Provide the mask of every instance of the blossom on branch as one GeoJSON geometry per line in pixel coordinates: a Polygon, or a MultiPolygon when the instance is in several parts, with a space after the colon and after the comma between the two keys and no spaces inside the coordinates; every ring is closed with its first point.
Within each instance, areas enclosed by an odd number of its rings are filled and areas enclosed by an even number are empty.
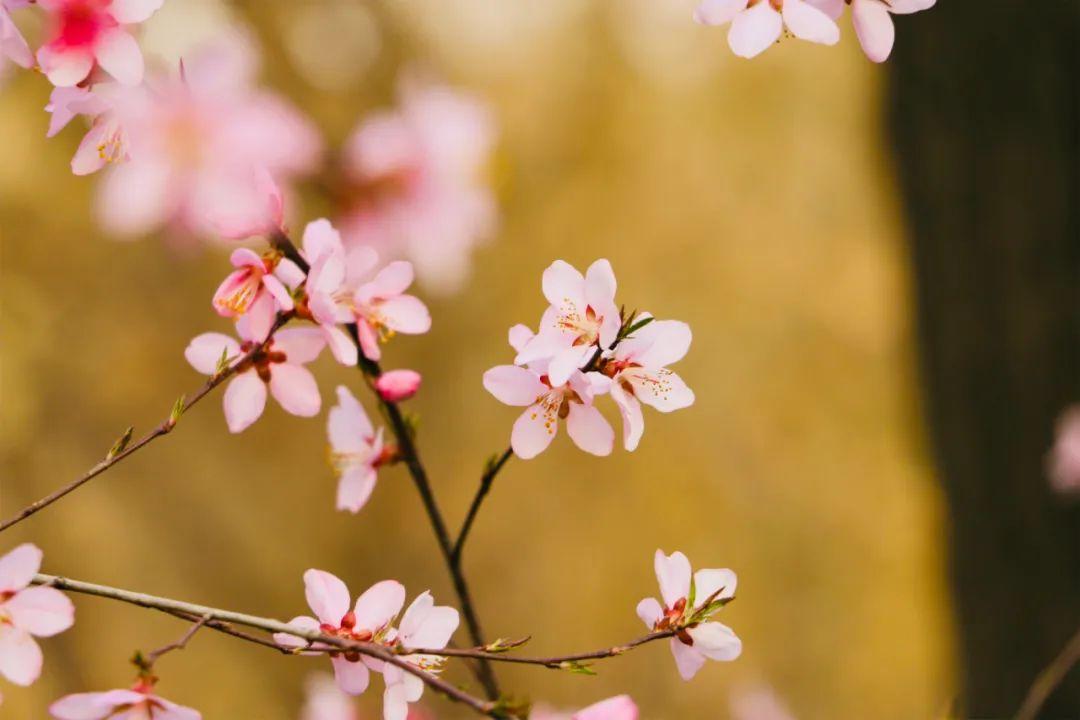
{"type": "Polygon", "coordinates": [[[302,417],[312,417],[320,413],[321,397],[314,376],[304,365],[315,360],[325,345],[325,339],[317,328],[301,328],[280,330],[267,340],[268,328],[253,328],[249,317],[244,316],[235,324],[240,342],[229,336],[214,332],[205,333],[194,338],[185,351],[185,357],[196,370],[208,375],[215,375],[226,367],[233,368],[235,376],[230,382],[223,398],[224,412],[229,430],[234,433],[242,432],[260,417],[265,407],[268,385],[270,393],[287,412],[302,417]]]}
{"type": "Polygon", "coordinates": [[[728,34],[729,46],[736,55],[746,58],[755,57],[779,40],[786,29],[793,37],[821,44],[834,45],[839,41],[839,30],[833,19],[809,0],[703,0],[696,10],[694,16],[698,23],[709,25],[732,24],[728,34]]]}
{"type": "Polygon", "coordinates": [[[33,637],[51,637],[70,628],[74,622],[74,606],[64,594],[53,588],[42,586],[30,586],[34,576],[39,570],[43,555],[41,549],[26,542],[0,557],[0,675],[16,685],[28,686],[40,677],[43,661],[42,651],[33,637]]]}
{"type": "MultiPolygon", "coordinates": [[[[396,633],[391,638],[394,643],[408,648],[441,649],[446,646],[459,624],[458,610],[448,606],[436,606],[430,592],[426,591],[418,596],[404,613],[396,633]]],[[[383,712],[385,720],[406,720],[409,713],[408,703],[416,702],[421,698],[425,686],[421,679],[397,666],[385,662],[382,672],[385,683],[383,712]]],[[[429,673],[436,674],[440,672],[445,662],[445,657],[431,654],[412,654],[402,656],[402,660],[429,673]]]]}
{"type": "Polygon", "coordinates": [[[102,692],[81,693],[68,695],[54,702],[49,709],[50,715],[58,720],[110,720],[122,718],[128,720],[201,720],[201,713],[191,708],[182,706],[154,694],[154,677],[143,677],[130,689],[118,689],[102,692]]]}
{"type": "Polygon", "coordinates": [[[136,41],[125,27],[147,21],[161,6],[164,0],[37,0],[37,4],[48,13],[51,27],[50,39],[37,52],[38,62],[50,81],[57,86],[74,86],[86,79],[96,65],[125,85],[137,85],[143,80],[144,66],[142,54],[136,41]]]}
{"type": "Polygon", "coordinates": [[[407,369],[396,369],[383,372],[375,381],[375,388],[381,398],[388,402],[400,402],[414,396],[418,391],[422,381],[422,376],[418,372],[407,369]]]}
{"type": "Polygon", "coordinates": [[[659,582],[662,602],[652,598],[643,599],[637,607],[637,615],[653,631],[673,631],[676,635],[670,639],[670,647],[680,674],[684,680],[690,680],[704,664],[706,660],[731,661],[741,654],[742,642],[729,627],[709,619],[734,597],[737,583],[736,573],[728,569],[703,569],[692,575],[690,563],[683,553],[676,552],[669,556],[657,549],[654,561],[655,571],[659,582]]]}
{"type": "Polygon", "coordinates": [[[811,4],[821,9],[835,21],[841,16],[845,4],[850,6],[853,26],[864,53],[873,62],[884,62],[890,55],[895,40],[895,31],[891,14],[910,14],[929,9],[935,5],[936,0],[806,0],[811,4]]]}
{"type": "Polygon", "coordinates": [[[270,328],[277,312],[294,310],[293,300],[287,288],[273,273],[280,262],[290,263],[277,253],[267,253],[261,256],[248,248],[238,248],[231,253],[230,262],[237,269],[228,275],[215,292],[212,302],[214,308],[220,316],[236,318],[247,315],[254,328],[270,328]]]}
{"type": "Polygon", "coordinates": [[[337,509],[356,513],[368,502],[376,483],[378,468],[388,460],[388,448],[384,448],[382,427],[376,432],[363,407],[347,387],[340,385],[337,389],[338,403],[329,411],[327,424],[331,464],[339,478],[336,503],[337,509]]]}

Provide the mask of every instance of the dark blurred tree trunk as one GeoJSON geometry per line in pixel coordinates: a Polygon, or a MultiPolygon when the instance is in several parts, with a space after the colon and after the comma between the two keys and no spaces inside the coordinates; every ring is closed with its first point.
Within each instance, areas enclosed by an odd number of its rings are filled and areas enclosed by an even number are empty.
{"type": "MultiPolygon", "coordinates": [[[[946,494],[951,525],[950,552],[963,686],[962,709],[971,717],[1006,717],[1016,710],[1033,678],[1061,649],[1080,624],[1080,504],[1051,494],[1043,472],[1043,457],[1051,443],[1055,417],[1068,403],[1080,401],[1080,4],[1075,0],[987,0],[979,2],[945,0],[929,11],[898,19],[898,42],[892,60],[889,118],[909,222],[925,404],[936,462],[946,494]]],[[[1080,718],[1080,668],[1075,668],[1048,705],[1043,718],[1080,718]]]]}

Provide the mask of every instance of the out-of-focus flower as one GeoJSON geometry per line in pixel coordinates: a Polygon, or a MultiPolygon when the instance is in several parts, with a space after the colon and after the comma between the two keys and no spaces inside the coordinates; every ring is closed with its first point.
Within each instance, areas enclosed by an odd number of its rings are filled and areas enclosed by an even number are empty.
{"type": "Polygon", "coordinates": [[[560,712],[542,706],[535,708],[529,717],[533,720],[637,720],[639,716],[638,707],[628,695],[619,695],[596,703],[576,712],[560,712]]]}
{"type": "Polygon", "coordinates": [[[71,161],[72,172],[76,175],[86,175],[94,173],[110,163],[122,162],[129,159],[127,137],[114,109],[115,102],[129,93],[142,91],[126,89],[115,82],[97,83],[90,88],[77,87],[56,87],[51,94],[50,101],[45,108],[51,115],[47,137],[52,137],[62,130],[76,115],[83,115],[92,118],[92,123],[71,161]]]}
{"type": "Polygon", "coordinates": [[[300,715],[300,720],[360,720],[360,716],[350,696],[342,691],[330,675],[322,673],[317,673],[310,676],[306,683],[306,699],[300,715]]]}
{"type": "Polygon", "coordinates": [[[710,620],[711,616],[734,597],[737,581],[735,573],[728,569],[703,569],[692,575],[690,563],[683,553],[676,552],[669,556],[657,549],[654,564],[661,591],[662,603],[653,598],[642,599],[637,608],[637,614],[652,631],[671,630],[676,633],[669,644],[680,674],[684,680],[690,680],[704,664],[706,660],[731,661],[741,655],[742,643],[731,629],[721,623],[710,620]]]}
{"type": "Polygon", "coordinates": [[[1080,493],[1080,404],[1066,409],[1057,421],[1055,443],[1047,457],[1047,471],[1053,488],[1060,493],[1080,493]]]}
{"type": "MultiPolygon", "coordinates": [[[[649,320],[647,324],[619,342],[602,367],[602,372],[612,378],[610,393],[622,414],[624,445],[629,452],[637,447],[645,426],[640,403],[645,403],[662,412],[669,412],[693,405],[694,394],[681,378],[666,367],[684,357],[690,346],[692,335],[689,326],[682,322],[670,320],[659,321],[649,320]]],[[[644,314],[637,317],[643,321],[650,317],[644,314]]]]}
{"type": "Polygon", "coordinates": [[[144,22],[162,6],[164,0],[38,0],[37,4],[48,13],[51,26],[50,39],[37,52],[38,63],[55,86],[74,86],[87,78],[96,64],[124,85],[137,85],[142,81],[144,70],[143,58],[136,39],[123,27],[144,22]]]}
{"type": "Polygon", "coordinates": [[[339,386],[337,390],[338,404],[331,409],[328,416],[327,429],[331,452],[331,462],[339,478],[336,503],[337,509],[356,513],[366,504],[376,484],[378,467],[384,462],[383,429],[375,431],[363,407],[346,386],[339,386]]]}
{"type": "Polygon", "coordinates": [[[191,708],[182,706],[154,694],[152,679],[140,679],[132,689],[117,689],[103,692],[81,693],[68,695],[54,702],[49,709],[50,714],[58,720],[110,720],[117,718],[136,720],[201,720],[201,713],[191,708]]]}
{"type": "Polygon", "coordinates": [[[729,46],[736,55],[746,58],[754,57],[779,40],[785,28],[796,38],[826,45],[835,45],[839,40],[839,30],[834,21],[823,11],[806,0],[704,0],[695,10],[695,19],[700,23],[708,25],[721,25],[732,23],[728,35],[729,46]]]}
{"type": "Polygon", "coordinates": [[[35,545],[27,543],[17,547],[0,558],[0,674],[15,685],[28,686],[37,680],[41,672],[43,661],[42,651],[33,637],[51,637],[71,627],[74,622],[74,606],[67,597],[54,588],[29,585],[42,564],[43,552],[35,545]]]}
{"type": "Polygon", "coordinates": [[[397,369],[382,373],[375,382],[375,387],[381,398],[389,402],[399,402],[411,398],[417,393],[422,381],[422,376],[418,372],[407,369],[397,369]]]}
{"type": "Polygon", "coordinates": [[[758,685],[740,689],[732,693],[730,700],[731,713],[733,720],[796,720],[774,691],[766,685],[758,685]]]}
{"type": "Polygon", "coordinates": [[[381,357],[380,343],[389,340],[395,333],[414,334],[424,334],[430,329],[431,319],[427,308],[421,300],[405,292],[413,282],[413,267],[408,261],[394,261],[379,271],[371,281],[359,285],[351,297],[351,307],[357,326],[357,331],[362,351],[368,359],[378,361],[381,357]]]}
{"type": "MultiPolygon", "coordinates": [[[[579,448],[592,454],[603,456],[610,454],[614,440],[614,431],[593,403],[595,397],[610,390],[610,379],[597,372],[584,373],[574,368],[566,384],[553,386],[549,376],[547,360],[532,361],[527,367],[504,365],[489,369],[483,376],[483,386],[503,404],[527,408],[515,422],[511,433],[511,445],[515,454],[524,459],[529,459],[544,451],[555,437],[560,419],[567,421],[567,433],[579,448]]],[[[520,351],[534,338],[527,327],[520,325],[510,329],[511,346],[520,351]]]]}
{"type": "Polygon", "coordinates": [[[853,25],[862,48],[867,57],[874,62],[882,62],[888,58],[894,43],[895,31],[891,14],[909,14],[929,9],[935,4],[937,0],[805,0],[827,13],[834,21],[841,16],[845,3],[850,5],[853,25]]]}
{"type": "Polygon", "coordinates": [[[438,293],[458,290],[468,275],[472,249],[492,233],[498,216],[492,192],[479,179],[497,135],[490,112],[481,101],[448,87],[407,80],[400,83],[400,106],[395,110],[374,114],[360,124],[346,144],[344,159],[346,177],[352,186],[341,223],[348,242],[376,247],[383,256],[412,260],[423,285],[438,293]]]}
{"type": "Polygon", "coordinates": [[[544,271],[542,282],[543,293],[550,305],[544,313],[538,333],[525,343],[514,360],[519,365],[542,359],[550,361],[546,371],[551,386],[562,386],[575,370],[588,364],[594,354],[611,347],[617,337],[621,324],[619,310],[614,301],[617,284],[610,263],[604,258],[591,264],[584,276],[572,266],[561,260],[556,261],[544,271]]]}
{"type": "Polygon", "coordinates": [[[12,19],[9,11],[28,5],[30,0],[0,0],[0,65],[5,58],[22,67],[29,68],[34,65],[34,56],[25,39],[12,19]]]}
{"type": "Polygon", "coordinates": [[[254,332],[246,315],[235,324],[242,342],[221,333],[205,333],[194,338],[185,351],[185,357],[196,370],[208,375],[217,373],[223,360],[230,366],[235,366],[235,376],[228,385],[223,400],[224,412],[229,430],[234,433],[242,432],[260,417],[265,407],[267,388],[284,410],[296,416],[311,417],[317,415],[321,407],[321,398],[314,376],[304,365],[316,359],[325,345],[325,338],[317,328],[300,328],[280,330],[266,343],[267,332],[254,332]]]}
{"type": "Polygon", "coordinates": [[[231,253],[230,262],[237,269],[228,275],[215,292],[212,303],[218,314],[227,317],[248,316],[256,335],[260,329],[271,327],[278,310],[289,311],[295,307],[287,287],[273,274],[278,262],[289,262],[276,253],[271,253],[261,256],[248,248],[238,248],[231,253]]]}
{"type": "MultiPolygon", "coordinates": [[[[459,625],[459,615],[456,609],[446,606],[435,606],[430,592],[426,591],[418,596],[408,608],[402,618],[394,642],[407,648],[436,649],[444,648],[459,625]]],[[[382,671],[386,687],[384,693],[384,720],[406,720],[408,713],[408,703],[417,702],[423,694],[424,684],[421,679],[397,666],[385,663],[382,671]]],[[[411,654],[400,657],[406,662],[429,673],[438,674],[445,661],[444,657],[431,654],[411,654]]]]}
{"type": "MultiPolygon", "coordinates": [[[[360,596],[351,611],[349,607],[351,597],[345,583],[330,573],[310,568],[304,575],[306,600],[317,618],[298,616],[288,623],[303,630],[316,631],[339,638],[361,642],[383,642],[389,633],[393,633],[392,622],[404,604],[405,588],[394,580],[385,580],[375,584],[360,596]]],[[[362,694],[369,684],[370,669],[382,673],[383,663],[366,655],[329,650],[337,684],[346,694],[355,695],[362,694]]],[[[286,633],[278,633],[273,636],[278,644],[287,647],[307,647],[306,641],[286,633]]]]}
{"type": "Polygon", "coordinates": [[[284,185],[292,178],[311,171],[318,161],[321,143],[316,129],[292,105],[254,85],[257,62],[253,47],[244,36],[230,36],[186,56],[178,77],[150,77],[145,85],[115,94],[112,114],[124,133],[127,161],[115,164],[104,178],[98,200],[100,215],[107,229],[125,235],[145,233],[164,225],[181,232],[236,238],[271,230],[281,211],[280,191],[268,185],[267,178],[284,185]]]}

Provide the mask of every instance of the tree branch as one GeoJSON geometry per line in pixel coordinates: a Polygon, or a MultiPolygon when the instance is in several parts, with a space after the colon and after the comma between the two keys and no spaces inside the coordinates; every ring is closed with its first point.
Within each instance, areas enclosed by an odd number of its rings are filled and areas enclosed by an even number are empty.
{"type": "Polygon", "coordinates": [[[508,447],[494,462],[489,463],[482,476],[481,481],[453,547],[452,560],[455,565],[460,566],[463,549],[473,524],[482,504],[487,496],[496,477],[513,454],[512,448],[508,447]]]}
{"type": "Polygon", "coordinates": [[[1080,664],[1080,630],[1078,630],[1055,659],[1038,675],[1031,687],[1021,707],[1015,716],[1016,720],[1035,720],[1040,714],[1042,708],[1067,675],[1076,665],[1080,664]]]}

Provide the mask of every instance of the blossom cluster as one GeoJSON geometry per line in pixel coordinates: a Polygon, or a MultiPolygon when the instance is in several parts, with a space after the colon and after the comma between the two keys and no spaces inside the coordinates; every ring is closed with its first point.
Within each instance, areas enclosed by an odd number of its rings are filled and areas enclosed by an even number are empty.
{"type": "Polygon", "coordinates": [[[643,403],[665,413],[693,405],[694,394],[681,378],[667,367],[681,359],[687,352],[693,336],[687,324],[672,320],[657,320],[647,313],[627,313],[615,303],[616,281],[610,262],[602,259],[591,264],[584,275],[563,260],[555,261],[543,274],[542,291],[549,304],[535,333],[526,325],[516,325],[509,330],[509,342],[517,354],[512,365],[494,366],[483,375],[483,386],[502,403],[526,408],[514,424],[510,443],[517,456],[530,459],[547,449],[564,419],[569,436],[580,449],[603,457],[613,450],[614,431],[594,403],[600,396],[610,395],[622,417],[624,447],[629,451],[636,449],[644,431],[643,403]]]}

